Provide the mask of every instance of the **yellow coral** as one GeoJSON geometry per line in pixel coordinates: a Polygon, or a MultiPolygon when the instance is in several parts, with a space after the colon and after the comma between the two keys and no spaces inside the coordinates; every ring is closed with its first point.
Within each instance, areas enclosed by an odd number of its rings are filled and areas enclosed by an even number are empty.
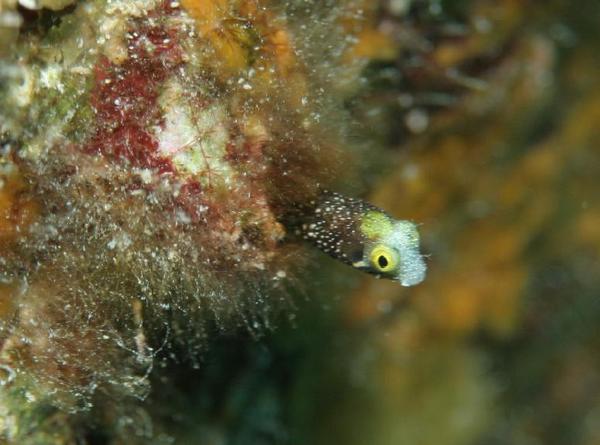
{"type": "Polygon", "coordinates": [[[34,220],[37,213],[37,206],[31,199],[26,196],[26,186],[23,179],[15,169],[7,174],[0,174],[0,247],[15,240],[34,220]]]}
{"type": "Polygon", "coordinates": [[[291,41],[288,31],[284,27],[285,23],[278,23],[274,14],[268,10],[259,7],[258,2],[229,0],[183,0],[182,5],[196,21],[201,38],[207,39],[214,53],[214,57],[226,74],[233,74],[242,69],[248,68],[254,63],[274,68],[283,75],[288,74],[297,62],[292,48],[291,41]]]}

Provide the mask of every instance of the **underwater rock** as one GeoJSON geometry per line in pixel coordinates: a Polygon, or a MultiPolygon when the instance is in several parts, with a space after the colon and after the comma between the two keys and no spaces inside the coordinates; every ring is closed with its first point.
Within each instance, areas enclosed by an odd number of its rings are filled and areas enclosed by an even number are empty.
{"type": "MultiPolygon", "coordinates": [[[[266,329],[272,314],[288,306],[286,286],[303,260],[296,245],[283,242],[286,232],[280,217],[288,207],[309,199],[333,179],[339,151],[318,121],[322,118],[304,60],[297,55],[287,18],[254,2],[195,1],[169,2],[94,1],[78,3],[71,12],[57,17],[46,33],[22,32],[16,52],[3,61],[1,95],[3,148],[0,169],[1,314],[2,364],[17,371],[12,387],[22,388],[31,403],[44,403],[52,393],[51,405],[65,411],[90,410],[98,393],[116,399],[145,397],[155,356],[164,344],[186,344],[191,351],[205,343],[206,329],[245,326],[254,333],[266,329]]],[[[9,408],[16,421],[2,425],[5,436],[25,441],[23,419],[9,408]]],[[[22,3],[28,9],[62,9],[66,2],[22,3]]],[[[25,403],[23,399],[4,394],[2,405],[25,403]]]]}

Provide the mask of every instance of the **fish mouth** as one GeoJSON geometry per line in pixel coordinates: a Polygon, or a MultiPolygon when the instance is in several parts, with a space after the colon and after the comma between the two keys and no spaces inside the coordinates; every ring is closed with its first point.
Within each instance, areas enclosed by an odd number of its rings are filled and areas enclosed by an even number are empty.
{"type": "Polygon", "coordinates": [[[426,273],[426,265],[421,254],[417,252],[412,252],[409,254],[402,255],[402,263],[399,274],[397,278],[401,285],[407,287],[413,286],[419,284],[425,279],[426,273]]]}

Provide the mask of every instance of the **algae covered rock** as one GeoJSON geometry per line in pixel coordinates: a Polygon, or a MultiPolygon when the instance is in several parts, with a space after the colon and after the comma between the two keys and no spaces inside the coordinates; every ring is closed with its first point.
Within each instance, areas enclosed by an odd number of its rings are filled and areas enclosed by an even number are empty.
{"type": "MultiPolygon", "coordinates": [[[[190,351],[204,347],[208,330],[244,326],[252,333],[267,329],[274,313],[291,308],[288,296],[289,278],[303,261],[295,246],[283,242],[286,232],[280,218],[289,206],[307,200],[334,178],[332,161],[340,151],[319,122],[324,114],[316,107],[317,76],[309,76],[305,61],[295,53],[291,24],[283,12],[252,2],[163,2],[96,1],[78,3],[54,16],[45,9],[63,9],[59,2],[23,3],[21,12],[46,29],[22,29],[14,52],[2,61],[2,188],[0,192],[2,259],[2,363],[14,378],[2,399],[8,414],[3,434],[15,442],[38,440],[17,406],[28,403],[50,412],[88,411],[108,400],[135,400],[147,397],[149,378],[160,352],[179,345],[190,351]]],[[[16,15],[16,5],[6,5],[16,15]]]]}

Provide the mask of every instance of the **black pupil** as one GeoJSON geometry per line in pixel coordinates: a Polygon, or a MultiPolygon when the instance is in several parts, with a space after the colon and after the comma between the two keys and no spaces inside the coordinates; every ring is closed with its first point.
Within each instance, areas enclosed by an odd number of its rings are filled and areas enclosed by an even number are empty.
{"type": "Polygon", "coordinates": [[[387,267],[388,263],[388,260],[383,256],[379,256],[378,259],[378,265],[382,268],[383,268],[387,267]]]}

